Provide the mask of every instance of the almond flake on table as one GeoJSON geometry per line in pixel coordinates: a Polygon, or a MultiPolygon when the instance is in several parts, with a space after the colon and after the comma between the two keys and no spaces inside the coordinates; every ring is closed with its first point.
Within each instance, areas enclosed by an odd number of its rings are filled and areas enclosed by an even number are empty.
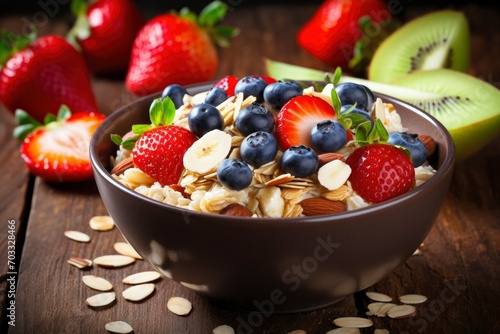
{"type": "Polygon", "coordinates": [[[108,291],[113,289],[113,285],[107,280],[101,277],[93,275],[84,275],[82,278],[83,283],[87,286],[95,290],[102,291],[108,291]]]}
{"type": "Polygon", "coordinates": [[[333,320],[333,322],[336,326],[350,328],[364,328],[369,327],[373,325],[373,322],[369,319],[358,317],[341,317],[333,320]]]}
{"type": "Polygon", "coordinates": [[[137,252],[129,243],[125,242],[115,242],[113,248],[114,246],[115,251],[122,255],[128,256],[132,257],[136,259],[142,259],[142,258],[137,252]]]}
{"type": "Polygon", "coordinates": [[[64,232],[64,235],[68,238],[75,241],[80,242],[86,243],[90,241],[90,236],[85,233],[78,231],[70,230],[68,230],[64,232]]]}
{"type": "Polygon", "coordinates": [[[114,322],[110,322],[105,325],[105,329],[110,332],[113,333],[125,334],[133,332],[133,328],[127,323],[123,321],[112,321],[114,322]]]}
{"type": "Polygon", "coordinates": [[[389,296],[385,294],[376,292],[367,291],[366,294],[367,297],[372,300],[378,302],[388,302],[392,301],[392,298],[389,296]]]}
{"type": "Polygon", "coordinates": [[[427,297],[422,295],[416,294],[406,294],[408,295],[403,295],[399,297],[400,302],[404,303],[405,304],[419,304],[424,302],[427,301],[427,297]]]}
{"type": "Polygon", "coordinates": [[[416,313],[416,309],[413,305],[399,305],[390,309],[387,314],[390,318],[398,319],[407,318],[415,315],[416,313]]]}
{"type": "Polygon", "coordinates": [[[145,272],[141,272],[130,275],[124,278],[122,281],[124,284],[128,284],[132,285],[146,283],[154,281],[160,278],[161,274],[155,271],[143,271],[145,272]]]}
{"type": "Polygon", "coordinates": [[[135,285],[126,289],[122,292],[122,296],[127,300],[132,301],[139,301],[144,299],[153,293],[155,289],[155,285],[152,283],[145,283],[147,284],[143,284],[135,285]]]}
{"type": "Polygon", "coordinates": [[[348,328],[340,327],[342,328],[337,328],[329,331],[325,334],[360,334],[360,330],[357,328],[348,328]]]}
{"type": "Polygon", "coordinates": [[[212,330],[212,334],[235,334],[235,333],[234,329],[230,326],[226,325],[221,325],[219,326],[218,326],[212,330]]]}
{"type": "Polygon", "coordinates": [[[103,293],[97,294],[87,298],[86,301],[87,304],[92,307],[100,307],[105,306],[110,304],[116,300],[116,294],[113,292],[107,292],[103,293]]]}
{"type": "Polygon", "coordinates": [[[87,268],[92,267],[93,263],[92,260],[79,257],[69,257],[71,258],[67,260],[67,263],[76,267],[80,269],[84,269],[87,268]]]}
{"type": "Polygon", "coordinates": [[[103,255],[105,256],[101,256],[94,259],[94,263],[95,263],[100,266],[112,268],[126,266],[136,261],[133,257],[122,255],[103,255]]]}
{"type": "Polygon", "coordinates": [[[187,315],[192,309],[192,305],[190,301],[182,297],[172,297],[168,300],[167,304],[167,308],[173,313],[180,316],[187,315]]]}
{"type": "Polygon", "coordinates": [[[110,216],[93,216],[89,221],[90,228],[97,231],[108,231],[114,228],[115,224],[113,220],[110,216]]]}

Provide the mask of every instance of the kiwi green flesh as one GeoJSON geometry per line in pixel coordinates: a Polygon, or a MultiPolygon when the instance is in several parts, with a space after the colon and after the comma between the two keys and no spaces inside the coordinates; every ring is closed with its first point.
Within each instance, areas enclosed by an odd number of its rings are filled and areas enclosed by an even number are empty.
{"type": "Polygon", "coordinates": [[[450,10],[442,10],[425,15],[410,21],[390,35],[377,49],[370,63],[368,75],[369,80],[388,83],[415,70],[430,70],[442,68],[448,68],[460,71],[466,71],[469,63],[470,49],[470,39],[467,19],[461,12],[450,10]]]}

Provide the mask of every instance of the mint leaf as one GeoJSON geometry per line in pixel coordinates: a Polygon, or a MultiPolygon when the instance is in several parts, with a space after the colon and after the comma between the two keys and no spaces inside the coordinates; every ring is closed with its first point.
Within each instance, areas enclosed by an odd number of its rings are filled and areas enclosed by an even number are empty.
{"type": "Polygon", "coordinates": [[[340,99],[337,93],[333,87],[331,91],[331,96],[332,104],[334,109],[337,114],[340,114],[341,106],[342,106],[341,103],[340,99]]]}
{"type": "Polygon", "coordinates": [[[158,98],[154,99],[150,106],[149,113],[151,121],[154,126],[162,126],[171,124],[175,116],[176,110],[175,105],[171,99],[172,98],[168,97],[162,98],[158,98]]]}
{"type": "Polygon", "coordinates": [[[148,124],[135,124],[137,125],[132,125],[132,132],[135,134],[140,135],[147,131],[151,130],[153,127],[152,125],[148,124]]]}

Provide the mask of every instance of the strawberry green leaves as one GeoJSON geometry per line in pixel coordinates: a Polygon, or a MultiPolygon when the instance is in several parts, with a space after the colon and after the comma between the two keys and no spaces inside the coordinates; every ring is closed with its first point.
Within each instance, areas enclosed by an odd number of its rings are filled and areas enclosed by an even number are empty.
{"type": "Polygon", "coordinates": [[[61,105],[57,115],[51,114],[50,113],[45,116],[43,124],[35,119],[31,116],[25,111],[21,109],[17,109],[15,112],[15,119],[17,125],[13,132],[13,136],[20,141],[24,140],[28,135],[37,129],[45,126],[49,126],[53,123],[59,122],[59,123],[67,119],[71,116],[71,112],[69,108],[65,105],[61,105]]]}
{"type": "Polygon", "coordinates": [[[149,113],[151,124],[136,124],[132,125],[132,132],[134,136],[124,139],[120,135],[114,134],[111,135],[111,139],[115,144],[120,145],[127,149],[132,149],[142,134],[156,127],[170,125],[173,121],[175,117],[176,109],[173,101],[168,96],[164,98],[157,98],[153,100],[150,106],[149,113]]]}
{"type": "Polygon", "coordinates": [[[28,35],[17,35],[11,32],[7,31],[2,31],[0,34],[0,69],[3,67],[11,56],[15,54],[26,47],[37,38],[37,32],[33,29],[28,35]]]}

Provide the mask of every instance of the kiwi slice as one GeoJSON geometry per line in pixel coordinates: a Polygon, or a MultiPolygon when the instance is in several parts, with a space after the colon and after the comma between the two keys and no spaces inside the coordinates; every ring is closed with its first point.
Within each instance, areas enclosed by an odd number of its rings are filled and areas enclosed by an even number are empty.
{"type": "MultiPolygon", "coordinates": [[[[448,130],[453,138],[456,150],[456,160],[462,160],[474,154],[500,134],[500,90],[487,82],[467,74],[449,69],[438,69],[426,71],[418,70],[401,77],[390,84],[371,81],[342,75],[339,82],[352,82],[364,85],[374,91],[403,100],[420,108],[432,115],[442,123],[448,130]]],[[[321,81],[328,78],[330,74],[315,69],[311,69],[267,59],[265,63],[268,74],[277,79],[287,79],[321,81]]]]}
{"type": "Polygon", "coordinates": [[[470,53],[470,39],[467,18],[460,12],[452,10],[442,10],[427,14],[412,20],[402,26],[382,42],[374,54],[369,66],[368,78],[373,81],[389,83],[401,76],[417,70],[431,70],[441,68],[448,68],[465,72],[468,68],[470,53]]]}

